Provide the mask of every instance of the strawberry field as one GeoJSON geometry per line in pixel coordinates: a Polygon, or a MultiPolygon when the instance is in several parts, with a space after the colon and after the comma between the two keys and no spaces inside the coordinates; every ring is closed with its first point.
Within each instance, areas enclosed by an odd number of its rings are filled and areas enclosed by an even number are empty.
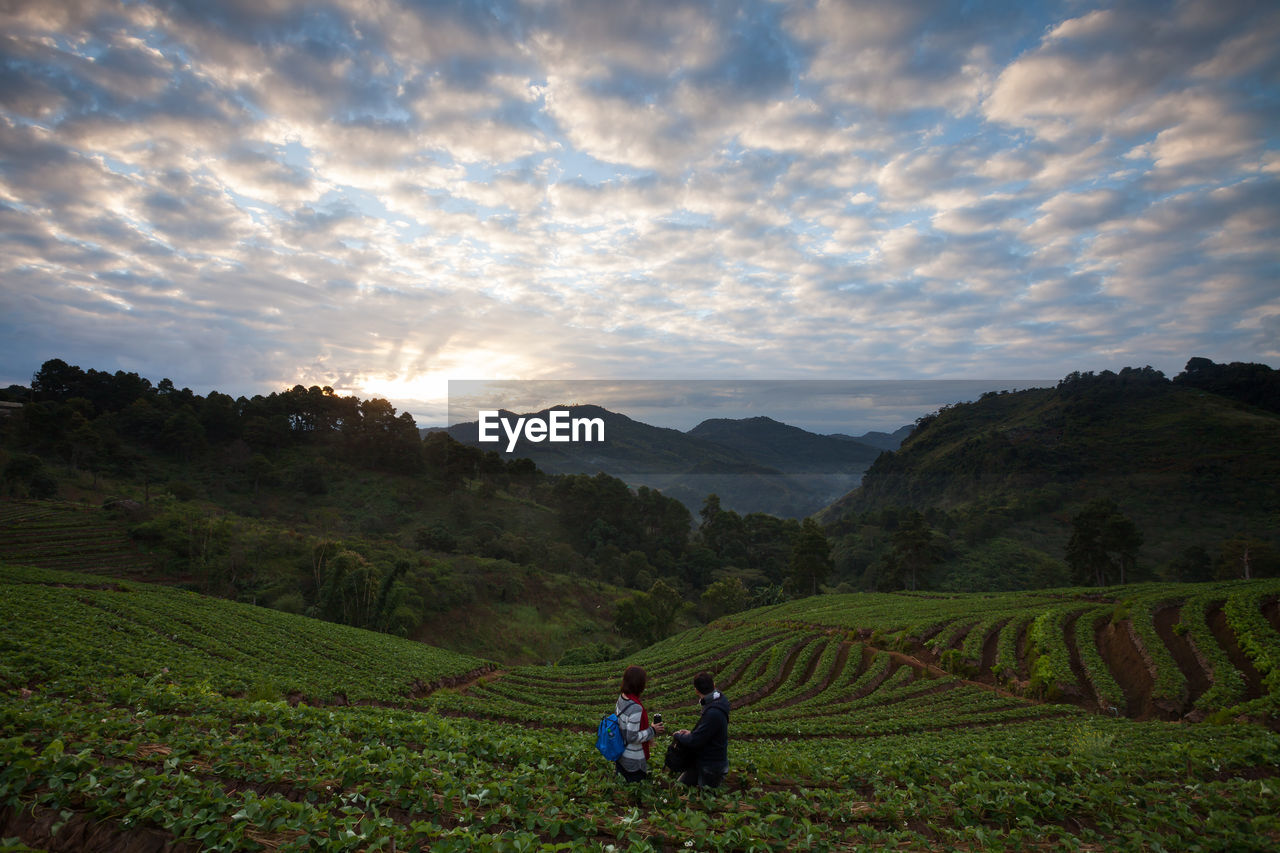
{"type": "Polygon", "coordinates": [[[70,571],[115,574],[145,573],[146,561],[121,527],[116,524],[103,511],[46,501],[2,501],[0,505],[0,561],[70,571]]]}
{"type": "Polygon", "coordinates": [[[662,641],[626,661],[586,666],[511,668],[387,637],[139,583],[0,565],[0,668],[0,840],[51,850],[683,850],[856,849],[1273,850],[1280,846],[1279,631],[1275,613],[1280,581],[1264,581],[958,596],[922,594],[825,596],[752,611],[662,641]],[[649,670],[646,704],[677,730],[697,721],[692,675],[710,669],[731,701],[731,774],[721,791],[691,792],[661,777],[623,788],[593,747],[595,722],[612,707],[622,666],[633,661],[649,670]]]}

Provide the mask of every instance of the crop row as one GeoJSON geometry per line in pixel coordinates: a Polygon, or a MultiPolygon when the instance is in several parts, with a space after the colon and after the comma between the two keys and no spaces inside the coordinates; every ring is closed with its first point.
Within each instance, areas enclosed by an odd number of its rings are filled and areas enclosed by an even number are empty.
{"type": "Polygon", "coordinates": [[[91,519],[101,518],[101,511],[79,507],[71,504],[33,501],[0,501],[0,528],[11,528],[21,526],[56,526],[60,524],[79,524],[91,519]]]}
{"type": "Polygon", "coordinates": [[[63,570],[125,571],[137,568],[146,559],[139,555],[124,532],[104,516],[101,510],[92,510],[69,505],[21,502],[0,502],[0,560],[15,564],[22,564],[63,570]]]}
{"type": "Polygon", "coordinates": [[[847,666],[852,644],[841,638],[827,638],[807,647],[804,657],[797,660],[793,669],[793,676],[773,691],[750,706],[753,714],[782,713],[806,701],[828,695],[836,681],[847,666]]]}
{"type": "Polygon", "coordinates": [[[197,686],[122,679],[79,694],[0,697],[0,802],[84,814],[120,827],[159,830],[210,850],[478,849],[482,850],[597,849],[603,841],[641,849],[810,849],[855,847],[1096,846],[1111,849],[1265,849],[1280,829],[1267,781],[1248,778],[1280,762],[1280,744],[1264,730],[1248,726],[1184,728],[1174,732],[1088,716],[1035,720],[1002,717],[1003,725],[939,730],[942,719],[999,718],[999,709],[981,710],[980,690],[962,686],[897,709],[866,710],[858,736],[739,738],[732,745],[733,777],[725,791],[697,797],[659,780],[622,790],[585,731],[508,725],[383,708],[315,708],[229,698],[197,686]],[[972,700],[973,710],[946,718],[948,701],[972,700]],[[926,717],[902,733],[894,718],[926,717]]]}
{"type": "Polygon", "coordinates": [[[1109,666],[1100,653],[1098,636],[1106,630],[1116,631],[1118,626],[1112,621],[1113,607],[1102,605],[1080,613],[1074,621],[1074,643],[1085,678],[1096,699],[1099,708],[1112,713],[1118,713],[1125,710],[1128,703],[1123,689],[1114,678],[1109,666]]]}
{"type": "Polygon", "coordinates": [[[781,624],[818,630],[825,626],[859,632],[877,646],[915,653],[962,677],[980,678],[1035,697],[1063,698],[1105,711],[1168,715],[1189,711],[1192,698],[1187,677],[1154,627],[1157,613],[1173,607],[1184,610],[1179,634],[1198,656],[1211,663],[1213,685],[1194,705],[1207,711],[1226,710],[1250,702],[1250,710],[1274,718],[1280,705],[1280,675],[1274,675],[1280,655],[1280,634],[1260,611],[1280,594],[1280,580],[1189,585],[1145,584],[1102,590],[1055,590],[1038,593],[925,595],[895,594],[837,596],[812,604],[794,602],[751,613],[741,619],[745,624],[781,624]],[[1256,683],[1247,682],[1239,667],[1257,669],[1256,683]],[[1241,652],[1233,659],[1222,646],[1237,642],[1241,652]]]}
{"type": "MultiPolygon", "coordinates": [[[[1276,584],[1145,585],[1120,589],[1115,596],[1055,594],[1030,600],[1038,609],[1011,607],[1017,599],[996,597],[945,599],[953,613],[980,604],[992,608],[978,619],[963,615],[945,622],[907,620],[899,634],[886,635],[882,624],[852,622],[845,613],[838,620],[833,602],[818,601],[807,619],[797,620],[795,604],[782,605],[650,648],[642,660],[650,667],[649,706],[673,707],[688,703],[692,674],[710,668],[737,708],[735,722],[766,714],[780,722],[847,701],[847,669],[856,678],[867,672],[860,654],[850,655],[846,630],[829,627],[834,620],[855,626],[861,635],[894,648],[909,631],[935,632],[925,649],[942,650],[941,666],[960,677],[981,676],[1029,697],[1073,701],[1092,710],[1137,716],[1186,712],[1189,693],[1186,677],[1153,627],[1156,612],[1183,603],[1186,640],[1208,650],[1207,658],[1224,677],[1202,700],[1210,710],[1237,708],[1250,699],[1249,713],[1275,718],[1279,634],[1261,613],[1261,605],[1274,597],[1276,584]],[[1262,698],[1249,690],[1208,626],[1209,613],[1223,610],[1245,653],[1257,662],[1266,691],[1262,698]],[[1028,681],[1019,680],[1021,643],[1028,658],[1028,681]],[[766,616],[785,617],[786,622],[768,622],[766,616]]],[[[622,664],[613,663],[585,668],[523,667],[459,700],[454,710],[465,711],[469,699],[486,704],[485,713],[511,718],[543,719],[547,706],[569,711],[560,721],[612,704],[622,664]]],[[[840,598],[850,612],[863,613],[860,595],[840,598]]],[[[925,601],[937,612],[940,600],[892,596],[896,600],[925,601]]]]}
{"type": "MultiPolygon", "coordinates": [[[[614,663],[607,666],[549,668],[543,667],[524,667],[513,670],[498,682],[478,686],[471,691],[476,696],[509,696],[517,700],[526,699],[541,705],[578,705],[611,703],[617,696],[623,665],[614,663]],[[557,673],[555,678],[548,678],[547,673],[557,673]]],[[[682,656],[670,664],[648,658],[649,697],[660,701],[670,697],[688,698],[693,675],[704,669],[711,669],[722,682],[738,672],[760,664],[776,646],[780,632],[761,632],[754,628],[747,631],[737,631],[721,636],[722,641],[733,644],[727,649],[721,646],[720,655],[710,652],[705,655],[682,656]],[[755,637],[754,641],[742,642],[746,636],[755,637]]]]}
{"type": "MultiPolygon", "coordinates": [[[[743,689],[773,687],[761,695],[736,693],[730,684],[724,688],[734,706],[732,714],[734,732],[747,736],[813,735],[859,736],[926,729],[939,726],[992,725],[1069,713],[1072,709],[1060,706],[1048,709],[980,687],[971,687],[950,676],[933,677],[925,670],[906,665],[889,653],[875,653],[865,662],[862,647],[841,649],[842,644],[821,635],[804,638],[792,645],[772,645],[768,651],[755,650],[759,665],[743,689]]],[[[434,706],[451,714],[587,729],[612,706],[616,691],[587,684],[578,696],[555,690],[542,690],[520,679],[519,669],[510,675],[468,688],[464,694],[438,694],[431,699],[434,706]]],[[[646,704],[653,710],[663,710],[671,727],[690,727],[697,717],[691,693],[645,695],[646,704]]]]}
{"type": "MultiPolygon", "coordinates": [[[[849,635],[892,637],[879,623],[832,625],[834,596],[811,619],[795,602],[772,610],[787,619],[771,622],[759,613],[670,639],[629,660],[585,667],[522,667],[407,702],[404,692],[433,671],[460,678],[483,663],[392,638],[152,586],[0,566],[0,724],[0,807],[86,819],[126,831],[146,829],[211,850],[506,850],[597,849],[608,844],[637,849],[1152,849],[1267,850],[1280,840],[1275,780],[1280,774],[1280,737],[1257,725],[1175,726],[1100,717],[1065,704],[1045,705],[964,680],[849,635]],[[732,702],[731,775],[724,790],[694,794],[660,777],[626,789],[593,749],[595,722],[613,706],[623,665],[635,661],[649,668],[648,706],[664,712],[670,729],[692,727],[699,713],[688,681],[698,669],[713,669],[732,702]],[[277,696],[295,688],[313,697],[398,701],[402,707],[317,707],[251,699],[263,683],[277,696]]],[[[1022,611],[991,605],[991,613],[938,615],[944,605],[918,596],[893,596],[899,606],[935,608],[928,621],[908,612],[892,624],[940,626],[947,652],[974,655],[994,637],[998,662],[1026,624],[1040,655],[1072,675],[1073,662],[1050,652],[1114,620],[1156,609],[1156,589],[1130,589],[1109,597],[1055,594],[1022,611]]],[[[1183,600],[1183,622],[1207,624],[1205,613],[1229,623],[1266,679],[1270,622],[1254,620],[1257,642],[1242,639],[1271,587],[1256,585],[1192,587],[1158,600],[1183,600]]]]}
{"type": "Polygon", "coordinates": [[[1179,599],[1158,593],[1133,599],[1129,609],[1129,620],[1136,639],[1151,662],[1153,679],[1152,698],[1155,702],[1174,707],[1181,707],[1189,697],[1188,680],[1176,662],[1170,650],[1158,634],[1155,627],[1156,612],[1180,605],[1179,599]]]}
{"type": "Polygon", "coordinates": [[[168,588],[127,582],[102,583],[101,578],[0,567],[0,617],[8,628],[0,637],[3,660],[0,678],[12,686],[60,679],[103,678],[118,675],[150,676],[166,671],[181,677],[212,680],[223,690],[282,696],[297,694],[314,698],[403,702],[415,688],[485,667],[484,661],[418,644],[396,642],[391,637],[168,588]]]}
{"type": "Polygon", "coordinates": [[[841,596],[827,596],[820,600],[804,599],[765,609],[753,611],[739,618],[744,620],[778,623],[794,622],[854,630],[873,629],[886,636],[900,634],[923,638],[958,620],[966,620],[971,624],[995,613],[1008,614],[1051,606],[1073,594],[1059,591],[924,596],[905,593],[863,593],[841,596]]]}

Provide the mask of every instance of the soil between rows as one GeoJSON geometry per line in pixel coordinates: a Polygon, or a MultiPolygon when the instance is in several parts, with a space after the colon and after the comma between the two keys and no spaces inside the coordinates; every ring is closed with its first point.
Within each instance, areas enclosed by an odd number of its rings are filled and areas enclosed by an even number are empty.
{"type": "Polygon", "coordinates": [[[1218,603],[1207,614],[1207,621],[1214,636],[1232,664],[1242,674],[1246,688],[1246,699],[1251,700],[1263,697],[1262,677],[1252,662],[1239,646],[1236,636],[1229,623],[1222,603],[1218,603]]]}
{"type": "Polygon", "coordinates": [[[1174,627],[1181,622],[1181,607],[1171,606],[1156,611],[1153,616],[1154,626],[1157,634],[1168,649],[1187,682],[1187,694],[1184,698],[1183,708],[1190,708],[1211,685],[1208,665],[1197,648],[1188,636],[1174,631],[1174,627]]]}
{"type": "Polygon", "coordinates": [[[1166,719],[1175,719],[1179,716],[1177,708],[1157,708],[1153,700],[1155,678],[1149,661],[1134,634],[1131,621],[1126,619],[1117,623],[1108,621],[1097,626],[1095,635],[1099,650],[1126,699],[1126,715],[1132,719],[1145,720],[1157,716],[1166,719]]]}

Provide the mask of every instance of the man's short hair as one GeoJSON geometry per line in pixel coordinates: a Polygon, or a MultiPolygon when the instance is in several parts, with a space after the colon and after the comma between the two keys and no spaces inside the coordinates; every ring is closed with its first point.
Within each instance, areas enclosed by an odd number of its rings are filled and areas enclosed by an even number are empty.
{"type": "Polygon", "coordinates": [[[696,675],[693,682],[696,691],[704,695],[710,695],[714,690],[714,679],[710,672],[703,671],[696,675]]]}

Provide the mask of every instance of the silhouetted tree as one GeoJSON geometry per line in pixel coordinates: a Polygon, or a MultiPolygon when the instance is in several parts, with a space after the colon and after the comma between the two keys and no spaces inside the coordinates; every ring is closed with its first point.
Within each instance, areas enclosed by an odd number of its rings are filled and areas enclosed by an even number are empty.
{"type": "Polygon", "coordinates": [[[1067,546],[1065,557],[1077,583],[1105,586],[1112,582],[1125,583],[1136,564],[1137,554],[1143,540],[1134,523],[1120,512],[1115,503],[1109,499],[1098,499],[1085,506],[1072,520],[1073,531],[1067,546]]]}

